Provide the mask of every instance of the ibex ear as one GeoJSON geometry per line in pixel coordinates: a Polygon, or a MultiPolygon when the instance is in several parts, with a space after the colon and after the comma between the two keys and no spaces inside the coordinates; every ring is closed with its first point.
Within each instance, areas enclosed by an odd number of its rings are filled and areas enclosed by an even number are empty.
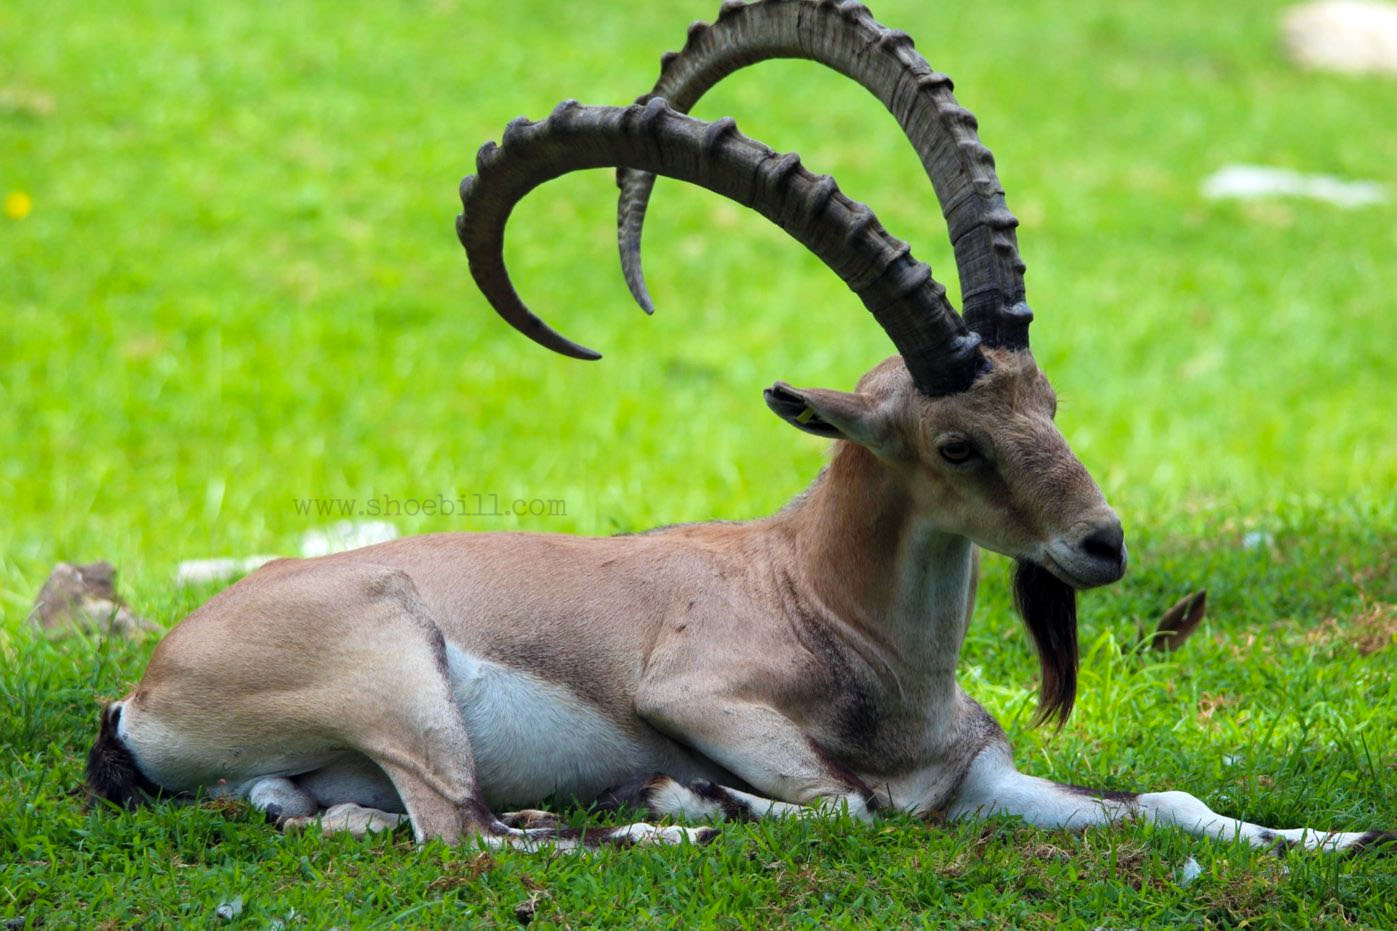
{"type": "Polygon", "coordinates": [[[772,411],[793,426],[806,432],[825,437],[845,439],[869,447],[877,447],[886,433],[885,426],[866,395],[822,389],[797,389],[778,381],[764,392],[765,401],[772,411]]]}

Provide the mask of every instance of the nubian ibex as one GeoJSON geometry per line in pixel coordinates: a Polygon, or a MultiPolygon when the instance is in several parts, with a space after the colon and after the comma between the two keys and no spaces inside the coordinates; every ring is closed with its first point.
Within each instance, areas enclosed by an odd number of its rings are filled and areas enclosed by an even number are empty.
{"type": "Polygon", "coordinates": [[[691,524],[602,539],[526,533],[438,533],[312,559],[274,561],[216,596],[165,636],[136,688],[104,709],[88,769],[92,794],[127,805],[146,793],[216,792],[245,797],[281,824],[359,831],[410,821],[416,837],[529,847],[707,840],[715,829],[648,823],[574,831],[535,807],[553,799],[633,803],[657,817],[742,819],[842,811],[863,819],[888,810],[961,818],[1009,812],[1037,825],[1077,827],[1132,818],[1155,819],[1207,837],[1336,849],[1371,847],[1391,834],[1269,829],[1221,816],[1185,792],[1126,794],[1061,785],[1017,771],[1003,730],[957,683],[956,664],[974,603],[980,546],[1016,559],[1016,599],[1042,660],[1040,717],[1063,720],[1073,706],[1077,668],[1075,591],[1118,581],[1127,566],[1121,523],[1054,425],[1055,395],[1029,352],[1029,321],[1015,227],[975,121],[902,33],[886,30],[860,4],[770,0],[725,4],[715,24],[692,26],[684,50],[665,56],[656,89],[628,108],[561,103],[544,122],[516,121],[477,154],[477,174],[464,180],[458,231],[476,282],[499,314],[533,340],[572,357],[597,358],[532,315],[512,288],[503,261],[503,232],[513,205],[538,184],[580,168],[619,168],[621,249],[632,292],[649,309],[638,261],[640,223],[654,174],[694,183],[757,210],[821,258],[861,300],[898,349],[847,392],[772,385],[765,403],[793,427],[834,440],[833,459],[807,490],[774,516],[750,522],[691,524]],[[682,113],[728,72],[770,57],[812,58],[859,81],[893,113],[917,150],[949,225],[965,306],[959,315],[928,268],[831,180],[737,131],[731,118],[705,123],[682,113]]]}

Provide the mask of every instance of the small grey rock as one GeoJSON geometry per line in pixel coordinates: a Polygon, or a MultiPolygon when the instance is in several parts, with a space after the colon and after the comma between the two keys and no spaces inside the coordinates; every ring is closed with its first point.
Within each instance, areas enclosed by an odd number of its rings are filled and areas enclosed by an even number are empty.
{"type": "Polygon", "coordinates": [[[60,563],[55,566],[36,597],[29,616],[30,623],[48,632],[82,631],[132,637],[144,632],[157,629],[155,625],[133,613],[116,591],[115,581],[116,571],[111,563],[103,560],[83,565],[60,563]]]}
{"type": "Polygon", "coordinates": [[[223,902],[216,908],[215,913],[219,918],[226,920],[231,920],[241,915],[244,903],[242,896],[237,896],[231,900],[223,902]]]}
{"type": "Polygon", "coordinates": [[[1194,857],[1189,857],[1185,862],[1178,872],[1178,884],[1181,886],[1188,885],[1198,878],[1202,873],[1201,867],[1194,857]]]}

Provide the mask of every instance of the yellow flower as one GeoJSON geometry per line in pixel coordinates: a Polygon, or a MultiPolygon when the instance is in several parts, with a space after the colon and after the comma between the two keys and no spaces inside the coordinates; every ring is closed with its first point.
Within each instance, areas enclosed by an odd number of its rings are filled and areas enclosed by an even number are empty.
{"type": "Polygon", "coordinates": [[[23,191],[12,191],[5,198],[3,207],[5,215],[16,220],[25,218],[30,212],[32,208],[32,201],[30,195],[23,191]]]}

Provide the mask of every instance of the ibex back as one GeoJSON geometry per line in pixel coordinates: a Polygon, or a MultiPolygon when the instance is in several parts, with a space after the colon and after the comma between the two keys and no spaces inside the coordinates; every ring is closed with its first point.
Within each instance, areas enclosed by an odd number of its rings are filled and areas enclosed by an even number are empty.
{"type": "Polygon", "coordinates": [[[885,30],[859,5],[776,0],[726,4],[712,27],[693,26],[683,51],[666,56],[657,89],[627,109],[562,103],[544,123],[512,122],[500,147],[487,143],[463,186],[459,232],[479,287],[506,321],[545,346],[586,359],[597,355],[552,331],[519,301],[502,264],[504,223],[516,201],[541,182],[581,167],[621,168],[620,247],[631,291],[650,309],[639,265],[639,229],[654,172],[699,184],[760,211],[821,257],[862,300],[899,350],[848,393],[775,384],[765,394],[771,410],[797,428],[834,439],[833,461],[805,492],[779,513],[757,522],[688,525],[605,539],[525,534],[440,534],[407,539],[322,558],[273,562],[210,600],[163,639],[135,691],[105,709],[88,768],[92,793],[126,805],[145,793],[219,792],[245,796],[284,826],[319,818],[325,830],[363,831],[410,820],[417,837],[529,846],[706,840],[714,829],[637,824],[575,832],[533,807],[552,799],[634,803],[657,816],[753,818],[844,810],[863,818],[885,809],[959,817],[1011,812],[1039,825],[1079,826],[1132,817],[1155,818],[1207,836],[1338,849],[1369,846],[1391,835],[1270,830],[1220,816],[1186,793],[1121,794],[1070,787],[1018,773],[999,725],[956,684],[955,666],[974,603],[979,546],[1017,559],[1016,595],[1043,665],[1041,717],[1064,719],[1073,705],[1077,663],[1075,591],[1119,580],[1127,563],[1120,522],[1054,425],[1055,395],[1028,351],[1029,312],[1011,216],[973,120],[902,34],[885,30]],[[962,318],[925,266],[832,182],[737,132],[730,118],[708,124],[681,114],[712,84],[742,65],[776,56],[813,58],[859,80],[894,113],[916,148],[948,220],[965,298],[962,318]]]}

